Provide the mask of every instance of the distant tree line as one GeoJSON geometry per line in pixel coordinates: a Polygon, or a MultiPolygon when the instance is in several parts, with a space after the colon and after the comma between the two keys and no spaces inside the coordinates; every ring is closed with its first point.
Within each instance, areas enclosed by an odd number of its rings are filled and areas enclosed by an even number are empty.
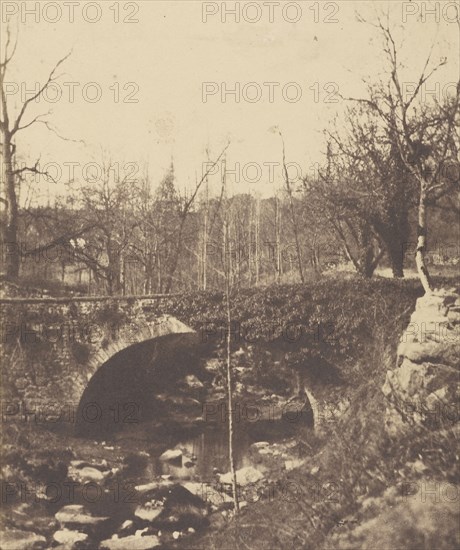
{"type": "MultiPolygon", "coordinates": [[[[446,243],[458,242],[459,178],[460,81],[441,97],[422,98],[421,89],[448,60],[432,61],[430,53],[416,83],[410,89],[403,85],[398,48],[388,24],[379,19],[375,25],[381,38],[386,72],[379,82],[366,83],[367,94],[359,98],[343,98],[347,109],[325,132],[323,161],[315,177],[291,178],[287,169],[289,152],[278,127],[283,171],[283,186],[268,199],[249,193],[228,196],[225,168],[217,192],[209,181],[213,166],[225,162],[229,144],[211,161],[207,151],[207,169],[186,192],[177,185],[173,162],[161,181],[151,181],[147,167],[137,179],[119,177],[115,159],[101,158],[99,176],[90,181],[68,181],[66,193],[45,206],[18,203],[21,191],[28,184],[27,174],[49,178],[49,174],[41,173],[38,162],[27,164],[15,145],[17,134],[40,122],[52,130],[47,119],[29,114],[34,97],[29,98],[14,115],[5,95],[6,73],[16,50],[9,32],[0,65],[0,133],[2,137],[2,213],[1,222],[4,277],[13,281],[28,277],[37,280],[56,279],[79,286],[82,291],[109,295],[163,293],[194,289],[222,288],[227,276],[230,288],[295,281],[302,282],[346,265],[368,279],[379,266],[390,266],[394,277],[403,277],[406,257],[412,253],[422,284],[428,293],[432,287],[427,262],[429,227],[431,239],[446,243]]],[[[38,98],[57,77],[55,72],[68,56],[59,60],[34,98],[38,98]]]]}

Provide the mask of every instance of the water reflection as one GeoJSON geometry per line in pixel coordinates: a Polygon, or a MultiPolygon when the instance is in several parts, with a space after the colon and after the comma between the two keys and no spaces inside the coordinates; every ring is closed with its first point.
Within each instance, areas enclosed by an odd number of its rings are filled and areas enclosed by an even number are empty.
{"type": "MultiPolygon", "coordinates": [[[[184,450],[185,457],[196,457],[195,462],[186,458],[181,462],[186,465],[178,466],[156,460],[156,466],[158,474],[169,474],[177,478],[197,477],[201,480],[212,480],[216,472],[224,473],[230,470],[228,451],[228,432],[220,426],[213,429],[209,429],[195,437],[179,441],[175,447],[184,450]]],[[[237,469],[251,464],[248,454],[249,447],[253,441],[249,434],[241,428],[236,435],[234,443],[235,462],[237,469]]]]}
{"type": "MultiPolygon", "coordinates": [[[[122,443],[123,447],[129,446],[132,450],[146,450],[149,456],[147,467],[138,473],[146,482],[161,475],[171,475],[174,479],[207,481],[211,482],[216,479],[216,473],[227,473],[230,469],[228,453],[228,431],[226,423],[217,423],[203,427],[201,431],[160,434],[148,422],[138,426],[136,430],[117,437],[118,443],[122,443]],[[159,457],[167,449],[179,449],[183,451],[183,456],[176,461],[168,462],[161,461],[159,457]]],[[[235,465],[237,469],[249,466],[255,466],[250,448],[252,443],[263,440],[270,442],[278,441],[292,434],[293,430],[298,427],[281,420],[255,423],[243,422],[235,424],[234,447],[235,465]]]]}

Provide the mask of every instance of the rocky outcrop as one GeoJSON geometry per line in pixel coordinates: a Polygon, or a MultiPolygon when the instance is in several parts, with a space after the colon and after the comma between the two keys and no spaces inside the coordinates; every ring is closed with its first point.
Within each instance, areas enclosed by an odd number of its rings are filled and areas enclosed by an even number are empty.
{"type": "Polygon", "coordinates": [[[382,389],[388,401],[386,412],[386,427],[389,434],[394,435],[416,427],[424,427],[430,429],[446,429],[458,422],[458,399],[460,395],[460,296],[452,291],[440,290],[418,299],[408,327],[402,336],[398,349],[397,367],[387,372],[385,384],[382,389]]]}

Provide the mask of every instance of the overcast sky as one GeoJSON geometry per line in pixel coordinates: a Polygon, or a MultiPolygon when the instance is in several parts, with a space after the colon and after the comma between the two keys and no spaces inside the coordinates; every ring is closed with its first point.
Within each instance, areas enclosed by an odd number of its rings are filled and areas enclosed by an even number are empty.
{"type": "MultiPolygon", "coordinates": [[[[34,9],[35,2],[3,2],[2,28],[10,11],[19,10],[12,18],[12,29],[19,28],[19,46],[7,80],[18,84],[19,90],[8,97],[11,108],[20,103],[22,86],[32,89],[35,82],[43,82],[54,63],[72,49],[72,54],[62,67],[59,87],[53,89],[48,100],[33,105],[26,120],[52,109],[49,119],[63,136],[86,142],[62,142],[42,125],[21,132],[17,151],[32,161],[40,155],[42,163],[86,162],[99,159],[101,148],[122,165],[126,162],[148,163],[151,177],[157,181],[167,168],[173,155],[179,186],[193,185],[195,174],[201,175],[206,146],[215,157],[229,138],[231,142],[227,157],[228,170],[240,163],[239,184],[231,174],[228,179],[234,191],[255,190],[266,196],[281,182],[281,171],[274,166],[274,182],[270,184],[268,163],[281,162],[280,137],[268,129],[278,126],[284,134],[288,160],[299,165],[306,174],[315,162],[321,162],[322,132],[341,108],[338,91],[345,96],[364,94],[362,76],[377,76],[383,68],[379,37],[375,29],[357,19],[356,12],[371,20],[378,11],[390,6],[392,25],[399,40],[404,39],[402,60],[406,66],[405,81],[414,81],[434,40],[437,45],[432,58],[448,57],[448,65],[435,76],[441,89],[458,78],[459,27],[455,20],[455,2],[438,2],[439,13],[421,13],[430,2],[352,2],[291,2],[291,7],[283,13],[281,7],[287,3],[239,2],[240,21],[230,14],[222,22],[222,5],[230,10],[236,2],[164,1],[146,1],[138,2],[100,2],[99,14],[92,2],[80,2],[74,9],[74,22],[69,21],[69,8],[62,9],[62,17],[56,22],[55,2],[41,2],[36,15],[26,13],[24,9],[34,9]],[[235,82],[240,84],[239,103],[230,92],[222,99],[222,87],[235,88],[235,82]],[[74,101],[70,102],[70,82],[76,83],[74,101]],[[207,101],[203,101],[203,86],[208,90],[207,101]],[[260,172],[247,163],[258,163],[260,172]],[[101,93],[100,100],[91,102],[97,93],[101,93]],[[55,92],[63,96],[53,103],[55,92]],[[260,91],[260,99],[251,103],[260,91]],[[325,102],[326,97],[339,102],[325,102]],[[118,88],[119,102],[114,101],[118,88]],[[302,96],[294,101],[300,89],[302,96]]],[[[69,170],[63,167],[62,182],[69,170]]],[[[51,193],[63,188],[52,185],[51,193]]]]}

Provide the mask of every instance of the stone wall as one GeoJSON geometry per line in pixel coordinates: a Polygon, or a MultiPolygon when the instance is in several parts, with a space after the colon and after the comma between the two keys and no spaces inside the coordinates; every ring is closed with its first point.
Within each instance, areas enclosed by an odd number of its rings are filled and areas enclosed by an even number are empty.
{"type": "Polygon", "coordinates": [[[460,392],[460,296],[453,291],[440,290],[418,299],[409,324],[400,341],[396,368],[387,372],[385,384],[382,389],[388,401],[386,412],[386,427],[389,434],[394,435],[415,428],[444,429],[454,426],[459,420],[458,407],[460,392]]]}

